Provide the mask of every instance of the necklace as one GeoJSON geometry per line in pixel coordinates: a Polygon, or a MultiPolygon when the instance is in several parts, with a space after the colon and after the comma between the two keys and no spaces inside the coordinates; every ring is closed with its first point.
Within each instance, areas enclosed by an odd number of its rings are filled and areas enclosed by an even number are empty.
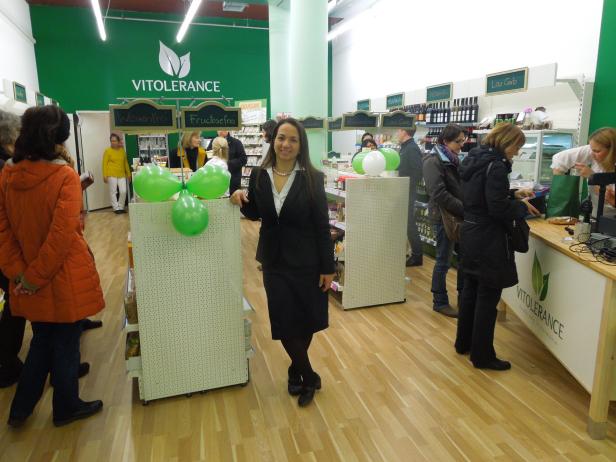
{"type": "Polygon", "coordinates": [[[280,176],[287,177],[291,175],[291,172],[292,174],[294,170],[292,170],[288,172],[281,172],[279,171],[274,167],[272,165],[272,169],[274,173],[280,176]]]}

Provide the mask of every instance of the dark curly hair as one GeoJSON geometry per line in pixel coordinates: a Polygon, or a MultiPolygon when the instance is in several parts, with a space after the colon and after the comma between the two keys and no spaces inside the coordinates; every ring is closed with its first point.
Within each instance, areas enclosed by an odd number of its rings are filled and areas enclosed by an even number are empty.
{"type": "Polygon", "coordinates": [[[12,160],[16,163],[26,159],[31,161],[46,160],[53,160],[59,157],[57,152],[56,145],[63,143],[68,136],[64,137],[67,130],[67,124],[70,128],[70,123],[65,112],[57,106],[49,105],[40,107],[32,107],[25,111],[22,117],[22,124],[20,134],[15,143],[15,152],[12,160]]]}

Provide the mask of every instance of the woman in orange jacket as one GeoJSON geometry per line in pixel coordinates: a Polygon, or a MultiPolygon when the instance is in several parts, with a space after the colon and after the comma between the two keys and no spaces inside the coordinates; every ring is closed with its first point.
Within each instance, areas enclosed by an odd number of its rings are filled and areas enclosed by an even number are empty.
{"type": "Polygon", "coordinates": [[[15,427],[21,426],[33,411],[42,394],[48,372],[54,385],[53,404],[53,421],[57,427],[91,415],[102,409],[102,401],[85,402],[79,399],[78,384],[80,321],[99,312],[105,305],[93,257],[83,236],[80,225],[81,191],[79,176],[70,166],[62,145],[69,135],[70,123],[65,113],[56,106],[29,108],[23,115],[21,133],[16,142],[14,157],[5,164],[0,181],[0,268],[10,281],[12,313],[32,321],[33,337],[12,404],[8,424],[15,427]]]}

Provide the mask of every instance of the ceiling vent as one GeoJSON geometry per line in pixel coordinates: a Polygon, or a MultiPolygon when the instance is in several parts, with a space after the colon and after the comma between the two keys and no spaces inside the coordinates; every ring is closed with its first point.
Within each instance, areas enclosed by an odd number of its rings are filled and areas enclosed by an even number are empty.
{"type": "Polygon", "coordinates": [[[246,3],[237,2],[231,1],[224,1],[223,4],[223,11],[228,12],[240,13],[244,11],[247,5],[246,3]]]}

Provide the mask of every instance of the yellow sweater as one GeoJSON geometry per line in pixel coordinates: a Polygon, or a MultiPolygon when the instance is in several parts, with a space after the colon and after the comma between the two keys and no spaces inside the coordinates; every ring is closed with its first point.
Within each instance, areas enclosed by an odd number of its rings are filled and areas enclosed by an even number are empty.
{"type": "Polygon", "coordinates": [[[130,168],[127,159],[127,154],[123,148],[115,149],[109,147],[104,152],[102,169],[104,177],[126,178],[131,176],[130,168]]]}

